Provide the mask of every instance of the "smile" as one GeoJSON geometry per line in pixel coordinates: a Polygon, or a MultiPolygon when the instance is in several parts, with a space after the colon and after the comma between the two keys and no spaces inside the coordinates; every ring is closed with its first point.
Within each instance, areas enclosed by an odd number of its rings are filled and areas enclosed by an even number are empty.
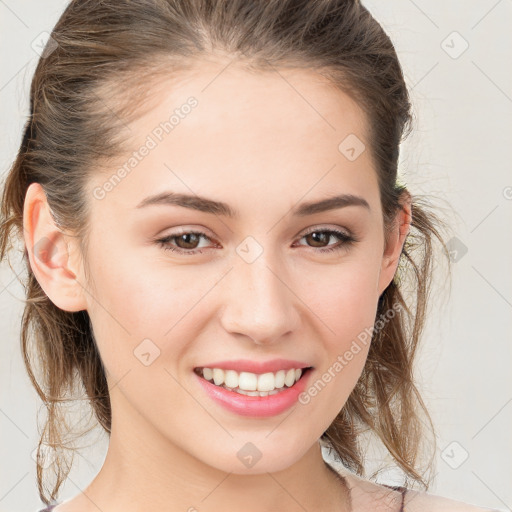
{"type": "Polygon", "coordinates": [[[300,368],[284,370],[259,374],[244,371],[240,372],[218,368],[212,368],[205,367],[193,369],[198,375],[217,386],[239,394],[256,397],[257,396],[263,397],[280,393],[293,386],[310,367],[304,369],[300,368]]]}

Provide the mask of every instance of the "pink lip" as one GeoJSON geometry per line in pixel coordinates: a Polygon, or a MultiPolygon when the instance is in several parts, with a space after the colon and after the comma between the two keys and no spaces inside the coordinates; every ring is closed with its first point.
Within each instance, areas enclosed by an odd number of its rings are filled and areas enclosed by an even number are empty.
{"type": "MultiPolygon", "coordinates": [[[[307,370],[293,386],[273,395],[269,395],[264,397],[256,396],[248,396],[231,391],[216,385],[208,381],[194,372],[193,373],[203,388],[210,397],[225,409],[243,416],[264,417],[274,416],[283,412],[288,409],[297,402],[299,395],[304,391],[310,376],[311,371],[307,370]]],[[[223,367],[220,363],[218,367],[223,367]]]]}
{"type": "Polygon", "coordinates": [[[258,362],[253,360],[241,359],[236,360],[220,361],[206,364],[200,367],[201,368],[207,367],[212,369],[217,368],[229,370],[234,370],[241,373],[242,371],[260,374],[271,372],[273,373],[283,369],[283,370],[296,369],[304,369],[313,365],[311,365],[298,361],[283,359],[275,359],[263,362],[258,362]]]}

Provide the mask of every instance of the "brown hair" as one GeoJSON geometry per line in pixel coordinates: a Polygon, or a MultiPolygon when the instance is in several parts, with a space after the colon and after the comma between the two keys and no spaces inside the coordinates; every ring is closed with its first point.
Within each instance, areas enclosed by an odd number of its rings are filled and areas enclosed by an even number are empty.
{"type": "MultiPolygon", "coordinates": [[[[396,181],[400,144],[411,128],[412,115],[408,92],[393,44],[380,25],[357,0],[107,0],[100,1],[74,0],[69,4],[51,33],[52,40],[40,59],[30,86],[30,112],[19,151],[6,179],[1,208],[0,261],[12,247],[11,234],[22,235],[24,198],[30,183],[41,183],[57,225],[77,236],[86,254],[90,198],[85,186],[98,164],[122,153],[122,122],[135,119],[149,95],[148,84],[185,68],[194,61],[218,51],[246,62],[256,69],[293,65],[316,69],[359,103],[367,117],[369,146],[378,177],[385,230],[390,230],[407,189],[396,181]]],[[[398,304],[403,307],[373,333],[364,372],[340,413],[322,436],[346,467],[364,476],[365,470],[360,436],[368,430],[378,437],[408,479],[428,487],[417,459],[426,429],[419,413],[423,411],[433,433],[432,422],[413,380],[413,366],[417,345],[424,326],[434,261],[433,241],[440,241],[445,257],[448,253],[439,230],[442,222],[420,196],[413,196],[411,233],[407,236],[395,278],[379,298],[377,318],[398,304]],[[406,286],[411,288],[415,308],[411,309],[405,299],[406,286]]],[[[60,407],[71,399],[69,392],[82,385],[99,425],[110,434],[111,416],[109,393],[104,368],[96,347],[87,311],[67,312],[56,307],[46,295],[31,270],[25,246],[23,257],[27,267],[26,300],[21,329],[22,354],[30,378],[49,413],[38,447],[37,479],[40,498],[47,504],[56,498],[60,487],[69,474],[64,437],[69,431],[60,407]],[[54,488],[45,486],[42,444],[54,448],[54,488]],[[39,365],[40,375],[36,378],[34,362],[39,365]]]]}

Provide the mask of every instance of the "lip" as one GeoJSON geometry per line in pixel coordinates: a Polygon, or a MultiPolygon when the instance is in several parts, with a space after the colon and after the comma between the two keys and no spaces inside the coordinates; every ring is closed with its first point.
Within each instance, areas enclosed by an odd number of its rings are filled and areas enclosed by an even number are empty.
{"type": "MultiPolygon", "coordinates": [[[[303,392],[306,387],[309,380],[312,368],[307,366],[308,370],[304,371],[299,380],[292,386],[276,394],[263,397],[257,396],[249,396],[230,391],[214,384],[208,381],[196,373],[192,372],[206,393],[212,400],[225,409],[242,416],[259,417],[268,417],[277,415],[285,411],[297,403],[299,395],[303,392]]],[[[237,369],[235,368],[227,368],[224,366],[225,369],[237,369]]]]}
{"type": "Polygon", "coordinates": [[[312,366],[313,365],[298,361],[285,359],[277,359],[261,362],[245,359],[236,359],[238,360],[220,361],[209,363],[196,368],[218,368],[228,370],[234,370],[238,372],[249,372],[257,374],[261,374],[270,372],[274,373],[282,369],[284,370],[295,369],[304,369],[312,366]]]}

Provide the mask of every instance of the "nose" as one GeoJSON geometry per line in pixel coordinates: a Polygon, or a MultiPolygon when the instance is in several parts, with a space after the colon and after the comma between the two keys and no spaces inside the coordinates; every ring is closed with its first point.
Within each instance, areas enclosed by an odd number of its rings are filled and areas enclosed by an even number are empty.
{"type": "Polygon", "coordinates": [[[221,322],[226,332],[235,335],[243,335],[251,339],[255,344],[264,345],[276,343],[285,335],[296,330],[300,320],[300,316],[295,305],[299,300],[293,292],[292,287],[287,283],[286,274],[281,266],[277,266],[264,257],[265,252],[256,261],[249,263],[242,260],[235,262],[235,266],[227,276],[228,280],[224,288],[223,302],[224,306],[221,316],[221,322]]]}

